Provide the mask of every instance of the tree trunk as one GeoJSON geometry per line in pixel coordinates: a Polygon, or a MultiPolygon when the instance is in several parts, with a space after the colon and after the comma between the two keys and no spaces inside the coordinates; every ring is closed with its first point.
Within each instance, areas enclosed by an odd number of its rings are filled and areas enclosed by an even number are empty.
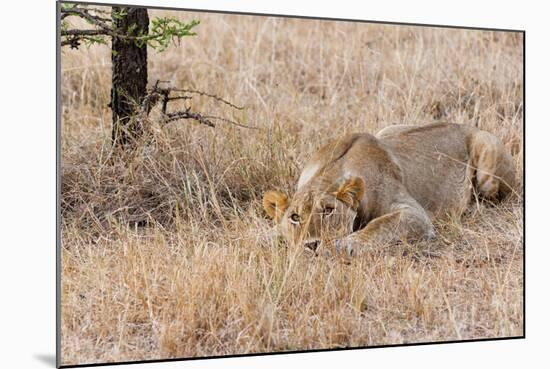
{"type": "MultiPolygon", "coordinates": [[[[147,45],[140,47],[132,40],[125,40],[121,38],[113,37],[112,42],[112,77],[111,106],[113,123],[112,130],[112,140],[114,146],[124,146],[129,144],[135,139],[142,135],[143,129],[140,122],[135,118],[139,106],[146,94],[147,76],[147,45]]],[[[121,7],[112,7],[112,15],[114,32],[118,34],[135,36],[148,33],[149,19],[146,8],[121,7]]]]}

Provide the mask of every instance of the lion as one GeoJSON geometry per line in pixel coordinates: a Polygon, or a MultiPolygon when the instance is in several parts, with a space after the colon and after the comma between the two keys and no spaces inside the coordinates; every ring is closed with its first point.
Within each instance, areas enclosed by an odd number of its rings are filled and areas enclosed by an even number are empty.
{"type": "Polygon", "coordinates": [[[321,246],[328,246],[329,250],[344,251],[350,256],[378,245],[435,238],[433,218],[446,214],[463,214],[474,196],[494,202],[504,198],[513,192],[516,175],[511,155],[497,137],[486,131],[460,124],[437,123],[421,126],[395,125],[383,129],[374,136],[367,133],[349,134],[331,141],[317,151],[305,165],[298,180],[296,191],[291,199],[282,192],[269,191],[264,194],[263,206],[267,214],[277,225],[278,230],[287,242],[310,249],[317,254],[321,246]]]}

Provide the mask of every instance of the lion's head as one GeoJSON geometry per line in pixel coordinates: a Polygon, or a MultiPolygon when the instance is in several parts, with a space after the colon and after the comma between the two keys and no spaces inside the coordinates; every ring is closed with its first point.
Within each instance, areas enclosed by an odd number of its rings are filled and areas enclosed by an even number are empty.
{"type": "Polygon", "coordinates": [[[284,193],[273,191],[266,192],[263,199],[263,206],[267,214],[278,224],[281,235],[290,243],[296,245],[302,245],[314,251],[325,241],[343,237],[351,233],[361,200],[365,191],[365,184],[363,179],[359,177],[354,177],[345,180],[341,183],[328,185],[326,189],[321,189],[317,186],[307,186],[298,190],[290,200],[284,193]]]}

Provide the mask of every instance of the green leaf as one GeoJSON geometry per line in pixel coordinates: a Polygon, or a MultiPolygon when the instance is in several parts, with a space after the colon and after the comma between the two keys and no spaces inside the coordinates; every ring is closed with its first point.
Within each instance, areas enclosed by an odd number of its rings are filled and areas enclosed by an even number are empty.
{"type": "Polygon", "coordinates": [[[196,33],[191,30],[201,22],[197,20],[193,20],[188,23],[183,22],[176,18],[172,17],[164,17],[160,18],[154,18],[151,22],[150,32],[146,35],[140,36],[136,40],[136,44],[141,47],[148,45],[160,52],[164,51],[172,44],[179,43],[183,37],[196,35],[196,33]]]}

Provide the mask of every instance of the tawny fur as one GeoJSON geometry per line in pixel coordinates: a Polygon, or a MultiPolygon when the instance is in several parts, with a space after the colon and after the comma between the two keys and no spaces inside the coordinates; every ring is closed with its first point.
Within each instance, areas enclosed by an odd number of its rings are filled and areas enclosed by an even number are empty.
{"type": "Polygon", "coordinates": [[[490,200],[495,200],[508,195],[515,184],[515,175],[511,156],[497,137],[488,132],[464,125],[452,124],[432,124],[423,126],[391,126],[382,130],[375,136],[366,133],[346,135],[328,143],[316,152],[304,167],[296,192],[290,201],[285,194],[271,191],[264,196],[264,209],[276,221],[283,236],[292,243],[311,245],[313,249],[322,244],[338,249],[345,249],[350,253],[360,251],[379,244],[393,242],[399,239],[434,238],[432,219],[445,213],[461,214],[466,208],[474,192],[490,200]]]}

